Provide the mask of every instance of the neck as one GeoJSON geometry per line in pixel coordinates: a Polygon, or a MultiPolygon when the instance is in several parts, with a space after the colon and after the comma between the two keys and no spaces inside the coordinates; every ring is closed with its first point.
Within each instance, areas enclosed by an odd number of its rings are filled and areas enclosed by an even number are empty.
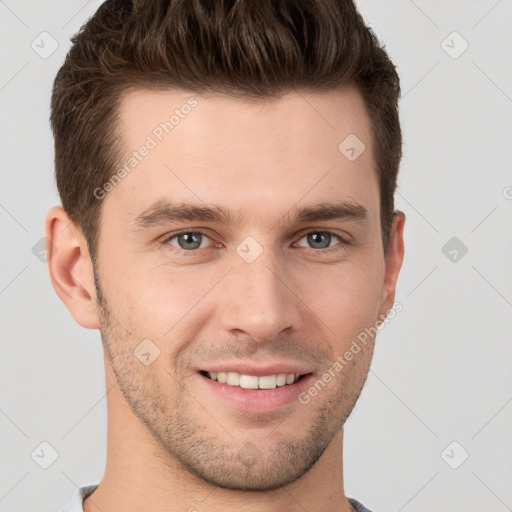
{"type": "Polygon", "coordinates": [[[107,437],[107,458],[104,476],[94,493],[84,500],[84,512],[103,512],[117,510],[132,512],[147,510],[154,512],[176,512],[180,511],[197,512],[231,512],[273,512],[313,510],[321,510],[327,512],[352,512],[353,509],[344,494],[343,481],[343,429],[337,433],[316,464],[298,480],[282,488],[263,492],[239,491],[220,488],[203,481],[191,473],[178,461],[169,455],[133,413],[122,395],[111,372],[107,369],[106,376],[108,416],[107,437]]]}

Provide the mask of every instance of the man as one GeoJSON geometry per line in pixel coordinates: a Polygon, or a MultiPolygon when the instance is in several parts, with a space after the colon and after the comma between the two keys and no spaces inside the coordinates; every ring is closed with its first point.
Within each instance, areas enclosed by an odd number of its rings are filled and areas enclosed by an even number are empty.
{"type": "Polygon", "coordinates": [[[398,114],[399,81],[394,66],[350,0],[285,1],[281,0],[108,0],[78,33],[53,86],[51,120],[55,139],[57,187],[63,204],[48,211],[46,222],[50,277],[57,293],[80,326],[101,331],[105,360],[108,418],[107,464],[102,481],[80,488],[64,511],[106,512],[245,511],[368,511],[358,500],[345,496],[343,485],[343,427],[363,388],[371,362],[377,328],[394,306],[395,286],[403,258],[404,213],[395,211],[393,198],[401,154],[401,135],[398,114]]]}

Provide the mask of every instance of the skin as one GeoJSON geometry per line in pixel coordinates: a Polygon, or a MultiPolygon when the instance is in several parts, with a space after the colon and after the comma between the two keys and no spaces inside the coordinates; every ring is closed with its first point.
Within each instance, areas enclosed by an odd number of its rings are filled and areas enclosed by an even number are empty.
{"type": "Polygon", "coordinates": [[[318,376],[335,362],[365,328],[372,327],[394,304],[396,282],[403,259],[404,213],[395,214],[386,259],[383,252],[380,227],[379,193],[368,118],[360,95],[353,87],[322,93],[290,93],[279,99],[258,104],[219,95],[202,96],[181,91],[132,91],[121,101],[119,130],[128,156],[143,144],[148,134],[193,95],[199,103],[102,201],[96,287],[93,266],[83,234],[59,205],[50,209],[46,219],[46,236],[58,250],[48,255],[52,285],[76,321],[85,328],[100,329],[104,348],[108,415],[106,474],[96,491],[84,503],[85,512],[141,511],[293,511],[314,510],[345,512],[353,510],[343,492],[343,426],[360,395],[370,367],[375,339],[370,339],[336,377],[305,405],[294,399],[274,412],[242,411],[208,389],[197,370],[221,361],[301,362],[318,376]],[[220,205],[232,212],[234,222],[176,221],[139,230],[133,228],[135,218],[159,199],[203,205],[220,205]],[[367,212],[365,220],[337,219],[292,224],[294,208],[330,201],[363,205],[367,212]],[[364,142],[367,149],[354,161],[347,160],[337,147],[351,132],[364,142]],[[203,232],[200,249],[180,249],[179,238],[158,244],[182,229],[203,232]],[[259,257],[250,264],[238,255],[235,248],[249,235],[263,248],[259,257]],[[133,353],[143,339],[151,339],[161,354],[147,367],[133,353]],[[306,235],[327,230],[341,237],[314,244],[306,235]]]}

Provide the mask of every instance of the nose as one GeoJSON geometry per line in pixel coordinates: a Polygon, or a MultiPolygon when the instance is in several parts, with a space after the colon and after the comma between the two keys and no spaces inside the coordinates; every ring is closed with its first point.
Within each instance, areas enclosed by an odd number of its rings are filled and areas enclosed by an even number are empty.
{"type": "Polygon", "coordinates": [[[225,280],[222,292],[224,298],[221,316],[221,320],[223,329],[232,333],[241,332],[260,342],[267,342],[272,340],[285,330],[292,332],[299,328],[301,321],[300,306],[302,302],[295,292],[291,277],[291,273],[284,268],[285,262],[277,262],[271,250],[266,250],[252,264],[244,261],[238,261],[225,280]]]}

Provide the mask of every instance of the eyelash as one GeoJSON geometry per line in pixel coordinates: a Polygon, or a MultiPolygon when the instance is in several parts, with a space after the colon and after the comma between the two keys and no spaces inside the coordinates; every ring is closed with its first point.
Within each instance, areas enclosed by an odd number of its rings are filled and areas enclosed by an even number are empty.
{"type": "MultiPolygon", "coordinates": [[[[334,251],[340,250],[340,245],[343,247],[350,245],[350,242],[344,239],[338,234],[330,230],[312,230],[302,234],[299,240],[312,233],[326,233],[331,235],[338,239],[339,243],[334,245],[334,246],[322,249],[318,249],[305,247],[300,247],[307,251],[316,254],[325,254],[334,251]]],[[[160,242],[161,246],[170,246],[169,242],[180,235],[190,233],[195,234],[199,234],[207,238],[211,239],[205,232],[198,230],[182,230],[184,231],[177,232],[167,236],[160,242]]],[[[175,246],[171,246],[173,251],[184,254],[187,256],[197,255],[198,252],[203,249],[208,249],[208,247],[200,249],[186,250],[175,246]]]]}

